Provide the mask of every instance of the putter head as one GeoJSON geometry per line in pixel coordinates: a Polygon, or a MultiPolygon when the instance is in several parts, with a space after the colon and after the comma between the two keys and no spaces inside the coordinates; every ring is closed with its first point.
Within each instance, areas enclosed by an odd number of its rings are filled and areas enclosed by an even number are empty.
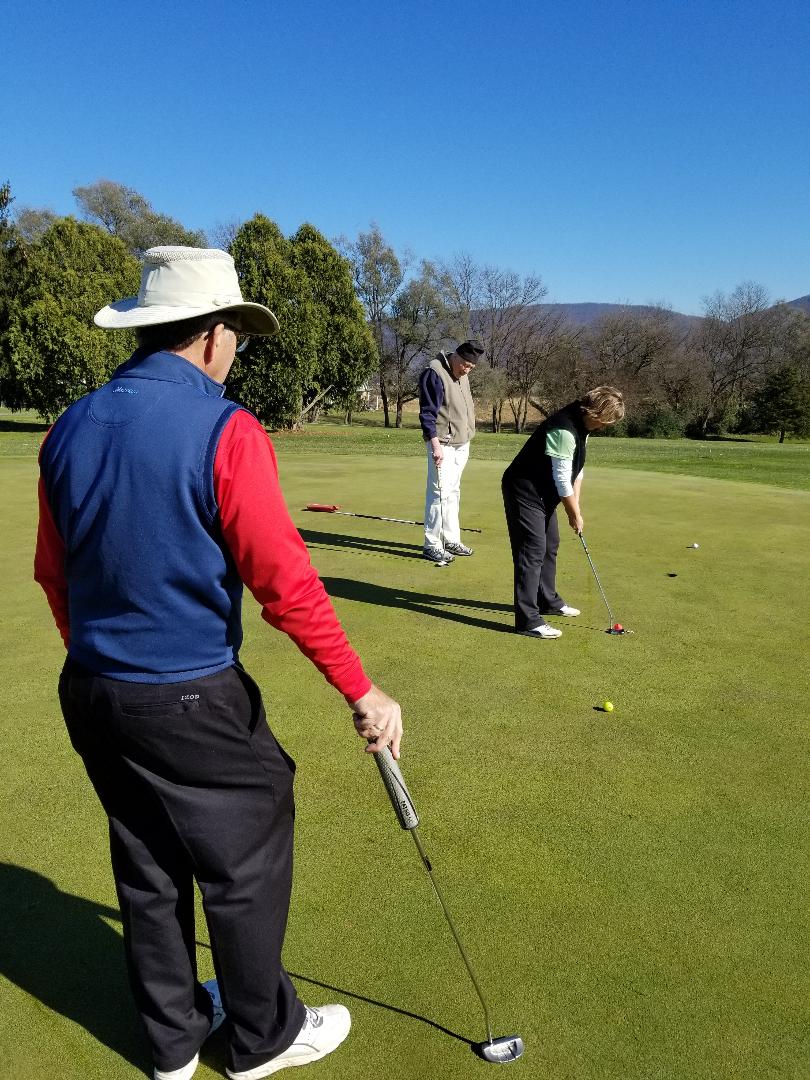
{"type": "Polygon", "coordinates": [[[484,1043],[473,1044],[473,1051],[484,1060],[494,1063],[507,1063],[515,1060],[524,1054],[524,1046],[522,1038],[517,1035],[512,1035],[507,1037],[500,1037],[484,1043]]]}
{"type": "Polygon", "coordinates": [[[615,627],[610,627],[605,630],[607,634],[619,636],[629,634],[635,632],[626,628],[618,629],[613,628],[615,627]]]}

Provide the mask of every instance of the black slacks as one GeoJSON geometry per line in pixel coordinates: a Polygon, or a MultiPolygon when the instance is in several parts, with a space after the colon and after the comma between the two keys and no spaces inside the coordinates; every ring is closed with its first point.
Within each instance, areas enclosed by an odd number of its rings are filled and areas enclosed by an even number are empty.
{"type": "Polygon", "coordinates": [[[194,915],[194,880],[199,884],[212,947],[214,965],[228,1019],[228,1067],[235,1071],[248,1070],[269,1060],[290,1046],[304,1021],[305,1011],[281,962],[292,881],[294,763],[281,748],[268,727],[259,689],[242,668],[237,665],[202,679],[172,684],[131,683],[100,677],[68,660],[59,682],[60,701],[73,746],[82,757],[90,779],[109,818],[111,858],[121,912],[131,987],[159,1069],[170,1071],[185,1065],[200,1047],[210,1027],[211,1000],[197,980],[194,915]]]}
{"type": "Polygon", "coordinates": [[[559,531],[555,508],[549,512],[539,499],[533,499],[504,481],[502,491],[514,567],[514,605],[516,630],[530,630],[545,623],[541,613],[550,613],[561,610],[565,603],[556,591],[556,562],[559,543],[559,531]]]}

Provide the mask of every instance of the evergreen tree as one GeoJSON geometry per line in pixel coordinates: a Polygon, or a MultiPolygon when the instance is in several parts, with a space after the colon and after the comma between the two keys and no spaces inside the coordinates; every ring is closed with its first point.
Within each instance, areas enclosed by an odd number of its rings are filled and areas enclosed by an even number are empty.
{"type": "Polygon", "coordinates": [[[93,326],[93,314],[111,300],[138,293],[140,268],[121,241],[96,226],[64,217],[53,224],[35,245],[28,247],[17,244],[18,263],[14,298],[10,306],[1,375],[6,404],[35,409],[45,420],[52,420],[74,400],[105,382],[115,367],[128,358],[134,347],[134,336],[128,332],[111,333],[93,326]]]}
{"type": "Polygon", "coordinates": [[[788,434],[801,439],[810,435],[810,384],[802,378],[797,366],[787,365],[771,373],[765,380],[753,399],[751,413],[754,430],[764,433],[778,432],[780,444],[788,434]]]}
{"type": "Polygon", "coordinates": [[[403,283],[407,267],[407,259],[400,259],[382,235],[378,225],[372,223],[369,232],[359,234],[355,243],[343,239],[339,242],[351,266],[356,290],[371,324],[378,353],[379,384],[386,428],[391,426],[388,393],[383,360],[385,353],[384,323],[394,299],[403,283]]]}
{"type": "Polygon", "coordinates": [[[316,307],[307,273],[293,261],[291,244],[272,221],[258,213],[238,230],[231,249],[245,300],[267,305],[279,319],[280,331],[272,337],[253,339],[245,353],[239,355],[229,378],[229,394],[249,407],[267,427],[293,426],[301,416],[305,390],[316,383],[319,338],[316,307]]]}
{"type": "Polygon", "coordinates": [[[355,293],[350,264],[322,234],[310,224],[304,224],[293,237],[291,251],[294,264],[307,276],[314,306],[317,358],[312,382],[304,394],[312,403],[322,396],[333,402],[348,406],[367,377],[376,367],[376,352],[374,340],[362,307],[355,293]]]}

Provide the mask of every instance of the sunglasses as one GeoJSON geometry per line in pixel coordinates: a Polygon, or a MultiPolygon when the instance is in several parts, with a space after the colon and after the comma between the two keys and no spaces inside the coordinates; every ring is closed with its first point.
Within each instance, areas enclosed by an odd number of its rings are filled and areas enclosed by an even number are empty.
{"type": "Polygon", "coordinates": [[[242,353],[247,347],[251,339],[250,335],[244,333],[234,326],[230,324],[224,323],[223,325],[234,333],[237,339],[237,346],[235,352],[238,354],[242,353]]]}

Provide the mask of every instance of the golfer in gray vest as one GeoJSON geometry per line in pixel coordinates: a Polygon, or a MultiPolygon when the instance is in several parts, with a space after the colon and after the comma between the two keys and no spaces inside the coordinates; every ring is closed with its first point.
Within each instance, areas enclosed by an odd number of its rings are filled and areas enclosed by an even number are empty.
{"type": "Polygon", "coordinates": [[[470,556],[474,551],[461,542],[459,517],[461,477],[469,456],[469,444],[475,433],[475,414],[468,376],[484,350],[477,342],[466,341],[448,355],[441,351],[420,376],[420,423],[426,444],[428,464],[424,521],[425,529],[423,556],[434,563],[447,563],[457,555],[470,556]]]}

